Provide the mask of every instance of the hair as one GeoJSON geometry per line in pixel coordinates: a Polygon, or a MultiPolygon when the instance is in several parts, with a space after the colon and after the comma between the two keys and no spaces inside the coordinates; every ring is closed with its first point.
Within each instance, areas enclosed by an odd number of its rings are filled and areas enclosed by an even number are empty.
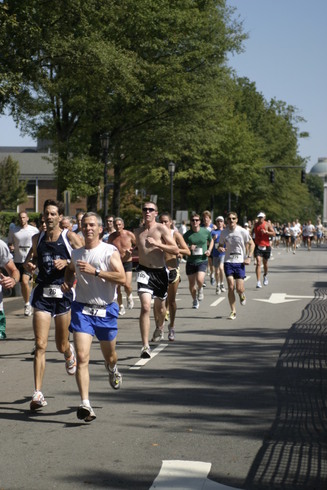
{"type": "Polygon", "coordinates": [[[61,221],[66,220],[67,220],[71,223],[69,224],[73,224],[73,220],[72,217],[68,216],[63,216],[61,220],[61,221]]]}
{"type": "Polygon", "coordinates": [[[108,218],[113,218],[113,220],[115,220],[115,216],[112,214],[107,214],[105,217],[106,221],[108,218]]]}
{"type": "Polygon", "coordinates": [[[92,217],[92,216],[96,217],[98,225],[101,227],[103,226],[102,221],[102,220],[101,216],[94,212],[86,212],[83,216],[82,220],[82,224],[84,222],[85,218],[92,217]]]}
{"type": "Polygon", "coordinates": [[[154,208],[157,212],[158,210],[157,204],[152,201],[146,201],[145,200],[144,205],[147,204],[149,204],[153,205],[154,208]]]}
{"type": "Polygon", "coordinates": [[[206,210],[202,212],[202,218],[204,218],[206,216],[210,218],[211,220],[211,214],[209,210],[206,210]]]}
{"type": "Polygon", "coordinates": [[[51,206],[53,206],[57,207],[59,216],[64,214],[64,206],[63,202],[51,199],[48,199],[44,202],[43,211],[45,211],[46,207],[51,206]]]}
{"type": "Polygon", "coordinates": [[[117,221],[121,221],[124,226],[124,222],[123,218],[119,217],[115,217],[114,220],[115,224],[117,221]]]}
{"type": "Polygon", "coordinates": [[[191,214],[191,218],[190,218],[192,221],[192,218],[197,217],[200,219],[201,219],[200,215],[198,213],[194,212],[191,214]]]}
{"type": "Polygon", "coordinates": [[[26,212],[28,211],[20,211],[18,214],[19,218],[22,214],[26,214],[27,217],[29,217],[28,213],[26,212]]]}
{"type": "Polygon", "coordinates": [[[165,216],[168,217],[169,221],[173,221],[172,220],[171,216],[169,212],[162,212],[159,217],[159,219],[165,216]]]}
{"type": "Polygon", "coordinates": [[[237,213],[233,211],[229,211],[227,214],[227,218],[228,218],[232,215],[236,217],[237,219],[238,217],[237,213]]]}

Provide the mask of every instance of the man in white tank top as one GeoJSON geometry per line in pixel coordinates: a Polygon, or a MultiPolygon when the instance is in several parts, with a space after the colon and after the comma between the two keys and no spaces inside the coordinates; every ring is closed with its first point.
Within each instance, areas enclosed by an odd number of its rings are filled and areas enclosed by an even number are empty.
{"type": "Polygon", "coordinates": [[[61,288],[64,292],[70,290],[76,278],[76,297],[72,304],[70,329],[73,333],[77,359],[76,379],[81,399],[81,403],[77,410],[77,418],[88,422],[93,421],[96,417],[89,400],[89,359],[92,342],[94,335],[98,338],[105,361],[105,365],[109,375],[109,383],[114,390],[120,389],[122,382],[122,377],[117,368],[116,340],[117,334],[117,321],[119,310],[116,300],[117,296],[117,285],[124,286],[126,279],[125,273],[119,252],[115,246],[107,244],[101,241],[100,236],[103,230],[101,217],[92,212],[86,212],[82,219],[82,230],[85,241],[85,246],[72,252],[71,262],[65,272],[65,281],[61,288]]]}

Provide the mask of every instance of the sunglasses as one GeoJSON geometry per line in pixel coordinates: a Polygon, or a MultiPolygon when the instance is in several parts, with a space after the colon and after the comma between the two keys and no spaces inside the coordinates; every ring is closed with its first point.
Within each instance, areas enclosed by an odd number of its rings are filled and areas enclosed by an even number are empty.
{"type": "Polygon", "coordinates": [[[195,218],[190,221],[194,222],[198,222],[201,220],[199,219],[195,218]]]}
{"type": "Polygon", "coordinates": [[[230,220],[234,220],[233,221],[238,219],[235,217],[229,217],[226,219],[230,220]]]}
{"type": "Polygon", "coordinates": [[[143,210],[143,212],[146,212],[144,213],[149,212],[153,212],[156,210],[153,208],[148,208],[144,207],[143,210]]]}

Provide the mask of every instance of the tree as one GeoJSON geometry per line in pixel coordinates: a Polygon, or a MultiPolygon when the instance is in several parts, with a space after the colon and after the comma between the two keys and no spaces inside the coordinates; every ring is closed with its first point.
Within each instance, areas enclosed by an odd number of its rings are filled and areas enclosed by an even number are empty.
{"type": "MultiPolygon", "coordinates": [[[[203,130],[201,114],[204,107],[215,107],[211,100],[215,83],[226,70],[224,66],[227,52],[238,50],[244,37],[238,24],[231,21],[231,11],[224,0],[209,2],[189,0],[170,1],[130,0],[120,1],[90,0],[84,3],[77,0],[60,0],[56,2],[29,0],[7,0],[4,15],[16,19],[16,24],[5,23],[6,28],[2,38],[7,39],[4,61],[6,72],[23,73],[19,93],[13,93],[10,101],[13,115],[34,136],[51,138],[55,143],[58,154],[57,166],[58,194],[68,187],[67,176],[72,157],[100,159],[99,135],[103,132],[111,131],[111,157],[114,174],[114,201],[115,213],[119,210],[121,184],[126,180],[126,173],[131,167],[143,177],[159,166],[165,169],[167,160],[187,152],[190,134],[198,140],[203,130]]],[[[202,149],[193,147],[198,159],[202,149]]],[[[99,173],[91,187],[100,182],[99,173]]]]}
{"type": "Polygon", "coordinates": [[[20,172],[19,171],[19,163],[9,156],[0,162],[0,211],[5,210],[16,210],[18,205],[22,203],[27,200],[26,187],[26,182],[19,181],[20,172]]]}

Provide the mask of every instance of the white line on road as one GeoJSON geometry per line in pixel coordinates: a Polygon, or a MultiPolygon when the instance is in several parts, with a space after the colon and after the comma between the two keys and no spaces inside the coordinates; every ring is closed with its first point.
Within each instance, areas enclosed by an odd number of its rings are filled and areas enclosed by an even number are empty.
{"type": "Polygon", "coordinates": [[[213,307],[218,305],[219,304],[223,301],[224,301],[225,297],[221,297],[219,298],[210,305],[210,306],[214,306],[213,307]]]}
{"type": "Polygon", "coordinates": [[[135,365],[130,367],[130,370],[135,370],[139,369],[150,361],[157,355],[165,348],[169,345],[167,344],[161,344],[153,350],[151,352],[151,358],[145,359],[141,359],[138,361],[137,361],[135,365]]]}
{"type": "Polygon", "coordinates": [[[211,463],[196,461],[168,460],[164,460],[159,473],[149,490],[240,490],[235,488],[213,482],[207,478],[211,468],[211,463]]]}

